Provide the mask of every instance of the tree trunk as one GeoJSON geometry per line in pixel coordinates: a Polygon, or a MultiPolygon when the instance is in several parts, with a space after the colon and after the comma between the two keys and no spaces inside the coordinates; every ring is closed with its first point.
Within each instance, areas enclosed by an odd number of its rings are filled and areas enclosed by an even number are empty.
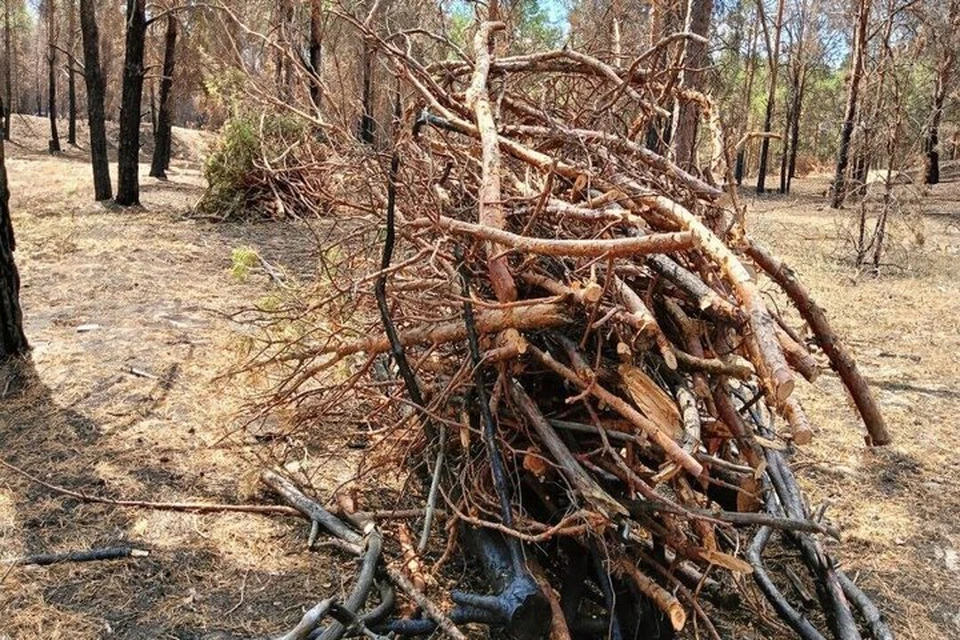
{"type": "MultiPolygon", "coordinates": [[[[758,0],[758,11],[767,46],[769,73],[769,83],[764,122],[763,133],[770,134],[772,127],[772,121],[775,105],[776,91],[779,62],[780,41],[782,29],[785,0],[779,0],[772,44],[763,9],[763,0],[758,0]]],[[[761,146],[756,190],[758,194],[763,194],[766,190],[765,184],[770,144],[770,137],[764,137],[761,142],[761,146]]]]}
{"type": "Polygon", "coordinates": [[[139,167],[140,129],[144,72],[143,63],[146,31],[145,0],[127,0],[125,52],[121,98],[120,125],[118,157],[118,186],[115,203],[122,206],[130,206],[139,205],[139,167]]]}
{"type": "Polygon", "coordinates": [[[939,155],[939,130],[946,96],[947,76],[952,65],[953,52],[946,52],[944,61],[939,64],[934,93],[933,108],[924,143],[925,158],[924,175],[924,182],[929,185],[938,184],[940,180],[939,155]]]}
{"type": "Polygon", "coordinates": [[[0,141],[0,363],[11,357],[26,353],[29,347],[22,328],[22,314],[19,301],[20,278],[14,259],[15,241],[9,207],[9,192],[4,157],[3,143],[0,141]]]}
{"type": "Polygon", "coordinates": [[[174,14],[170,12],[167,16],[163,68],[163,74],[160,85],[159,105],[155,138],[155,143],[150,176],[161,178],[166,178],[166,170],[169,166],[171,151],[172,124],[171,115],[171,94],[175,65],[176,43],[178,32],[178,23],[174,14]]]}
{"type": "MultiPolygon", "coordinates": [[[[695,157],[696,137],[700,113],[700,107],[694,102],[678,99],[674,105],[672,143],[676,163],[687,171],[694,169],[695,157]]],[[[702,68],[707,64],[706,45],[698,40],[686,39],[680,83],[683,88],[696,91],[701,90],[702,80],[702,68]]],[[[708,35],[713,7],[713,0],[689,0],[687,5],[686,26],[685,30],[704,37],[708,35]]]]}
{"type": "Polygon", "coordinates": [[[99,33],[95,10],[96,0],[80,0],[80,17],[84,58],[84,75],[87,92],[87,104],[90,135],[90,148],[93,171],[95,200],[100,201],[110,199],[112,195],[104,112],[105,82],[100,64],[99,33]]]}
{"type": "Polygon", "coordinates": [[[76,0],[67,0],[68,8],[68,42],[69,54],[67,71],[68,75],[68,133],[67,140],[68,144],[76,146],[76,125],[77,115],[76,92],[76,66],[74,57],[76,53],[76,0]]]}
{"type": "MultiPolygon", "coordinates": [[[[749,132],[754,80],[755,80],[757,40],[758,35],[757,20],[754,20],[751,30],[749,48],[746,63],[746,81],[743,99],[742,124],[741,135],[745,135],[749,132]]],[[[738,186],[742,186],[744,175],[746,171],[746,144],[738,148],[735,167],[735,179],[738,186]]]]}
{"type": "Polygon", "coordinates": [[[3,63],[4,67],[4,110],[2,115],[4,124],[3,131],[3,139],[8,141],[12,139],[10,131],[11,127],[10,117],[12,112],[12,53],[11,20],[11,0],[4,0],[4,14],[5,22],[4,45],[4,59],[3,63]]]}
{"type": "Polygon", "coordinates": [[[831,203],[831,207],[835,209],[840,208],[844,200],[846,187],[845,176],[849,162],[850,144],[855,124],[858,104],[860,85],[864,71],[869,19],[871,7],[871,0],[859,0],[857,24],[852,55],[853,61],[846,108],[840,136],[835,174],[833,184],[833,193],[831,203]]]}
{"type": "Polygon", "coordinates": [[[48,50],[47,58],[48,66],[48,113],[51,131],[51,136],[49,142],[49,153],[57,153],[61,151],[57,122],[57,102],[56,63],[57,59],[55,13],[56,8],[54,0],[46,0],[47,16],[47,28],[48,50]]]}
{"type": "Polygon", "coordinates": [[[315,109],[320,111],[322,98],[322,37],[323,33],[322,26],[322,0],[311,0],[309,56],[310,74],[310,92],[311,100],[315,109]]]}
{"type": "Polygon", "coordinates": [[[792,185],[792,181],[795,176],[799,142],[799,136],[801,123],[803,99],[806,85],[806,69],[804,69],[794,98],[793,117],[793,124],[789,144],[789,153],[786,184],[786,192],[789,193],[792,185]]]}
{"type": "Polygon", "coordinates": [[[375,137],[375,121],[373,112],[374,106],[373,79],[375,52],[371,45],[364,43],[362,57],[362,110],[359,131],[360,140],[366,144],[373,144],[375,137]]]}

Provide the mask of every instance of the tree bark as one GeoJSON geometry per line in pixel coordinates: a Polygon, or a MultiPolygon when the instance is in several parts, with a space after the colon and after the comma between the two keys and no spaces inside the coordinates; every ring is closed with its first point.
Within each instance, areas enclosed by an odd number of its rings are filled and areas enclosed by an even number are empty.
{"type": "Polygon", "coordinates": [[[22,328],[22,314],[19,300],[20,278],[14,259],[15,241],[9,207],[9,191],[5,165],[3,143],[0,141],[0,363],[11,357],[26,353],[29,347],[22,328]]]}
{"type": "Polygon", "coordinates": [[[160,178],[166,178],[166,170],[169,166],[171,152],[172,134],[171,104],[171,94],[175,65],[176,43],[178,32],[178,24],[174,13],[168,13],[167,18],[163,66],[163,74],[160,84],[160,94],[155,136],[155,143],[150,176],[160,178]]]}
{"type": "MultiPolygon", "coordinates": [[[[772,128],[772,121],[775,105],[777,80],[779,65],[779,55],[785,0],[778,0],[777,17],[774,26],[773,42],[771,42],[763,7],[763,0],[758,0],[758,11],[767,46],[769,74],[769,82],[765,113],[763,132],[769,134],[772,128]]],[[[759,195],[766,191],[765,185],[770,143],[770,138],[766,135],[761,142],[761,146],[756,190],[759,195]]]]}
{"type": "Polygon", "coordinates": [[[84,75],[87,92],[87,102],[91,157],[93,170],[95,200],[100,201],[110,199],[112,194],[104,111],[105,89],[105,82],[100,61],[99,34],[95,10],[96,0],[80,0],[80,17],[84,58],[84,75]]]}
{"type": "MultiPolygon", "coordinates": [[[[757,25],[758,20],[754,20],[751,30],[750,43],[746,64],[746,81],[743,99],[742,126],[741,135],[745,135],[749,132],[754,80],[756,68],[756,57],[758,32],[757,25]]],[[[735,181],[738,186],[742,185],[747,163],[746,154],[746,145],[742,145],[737,152],[735,167],[735,181]]]]}
{"type": "Polygon", "coordinates": [[[924,142],[925,159],[924,164],[924,182],[929,185],[938,184],[940,180],[939,155],[939,130],[944,108],[948,76],[953,62],[953,52],[947,52],[944,59],[938,66],[938,70],[934,93],[933,107],[924,142]]]}
{"type": "Polygon", "coordinates": [[[10,118],[12,111],[12,53],[11,20],[11,0],[4,0],[4,16],[5,22],[4,45],[4,106],[3,115],[3,139],[8,141],[11,140],[11,130],[10,118]]]}
{"type": "Polygon", "coordinates": [[[67,143],[76,146],[76,130],[77,112],[76,89],[76,65],[74,57],[76,53],[76,34],[77,30],[76,17],[76,0],[67,0],[68,10],[68,46],[69,54],[67,71],[68,75],[68,130],[67,143]]]}
{"type": "Polygon", "coordinates": [[[115,203],[122,206],[130,206],[139,205],[139,158],[141,113],[144,72],[143,63],[146,31],[145,0],[127,0],[125,51],[121,99],[120,125],[118,159],[118,186],[115,203]]]}
{"type": "Polygon", "coordinates": [[[310,74],[310,95],[314,108],[319,111],[322,99],[322,86],[321,82],[322,62],[322,37],[323,33],[322,24],[323,13],[322,0],[311,0],[309,56],[310,74]]]}
{"type": "MultiPolygon", "coordinates": [[[[699,106],[696,102],[678,99],[674,105],[672,143],[676,164],[688,171],[694,170],[696,139],[700,110],[699,106]]],[[[680,81],[681,86],[685,89],[697,91],[701,90],[703,69],[707,62],[705,43],[697,40],[687,39],[685,44],[682,75],[680,81]]],[[[704,37],[708,35],[713,7],[713,0],[689,0],[687,7],[686,26],[685,30],[704,37]]]]}
{"type": "Polygon", "coordinates": [[[846,188],[845,177],[849,162],[850,144],[855,125],[861,80],[864,72],[869,19],[872,0],[860,0],[858,6],[858,15],[852,55],[853,61],[846,108],[840,136],[835,174],[833,182],[833,193],[830,206],[835,209],[840,208],[844,201],[846,188]]]}
{"type": "Polygon", "coordinates": [[[57,59],[56,38],[56,27],[55,20],[56,6],[54,0],[46,0],[47,18],[47,29],[48,51],[47,55],[48,69],[48,113],[51,131],[51,136],[49,142],[49,153],[57,153],[61,151],[57,122],[57,101],[56,64],[57,59]]]}

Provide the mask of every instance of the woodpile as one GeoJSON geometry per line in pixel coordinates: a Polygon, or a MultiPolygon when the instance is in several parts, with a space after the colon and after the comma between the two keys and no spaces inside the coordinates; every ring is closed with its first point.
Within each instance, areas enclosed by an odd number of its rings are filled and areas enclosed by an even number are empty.
{"type": "MultiPolygon", "coordinates": [[[[517,638],[669,638],[679,633],[718,638],[738,608],[765,634],[787,627],[801,638],[892,638],[875,606],[839,567],[822,540],[840,537],[821,509],[810,510],[789,466],[790,451],[811,441],[816,431],[793,392],[798,378],[814,381],[824,358],[845,384],[866,425],[868,445],[889,443],[883,419],[853,359],[793,271],[747,234],[735,192],[715,183],[730,184],[719,120],[707,97],[682,90],[671,73],[647,68],[652,51],[623,68],[571,49],[497,58],[492,40],[503,25],[490,21],[478,27],[471,58],[421,66],[402,40],[366,35],[395,68],[401,89],[384,204],[386,224],[380,267],[370,274],[339,273],[340,294],[373,291],[378,312],[353,340],[335,332],[296,343],[277,357],[294,368],[279,395],[314,402],[320,417],[333,416],[351,401],[366,406],[381,438],[378,460],[412,468],[423,483],[422,542],[406,530],[395,558],[384,558],[385,531],[376,518],[348,506],[335,516],[276,473],[265,473],[264,482],[362,561],[359,577],[346,601],[324,600],[286,638],[339,638],[348,633],[464,636],[459,626],[476,623],[517,638]],[[697,102],[713,149],[710,170],[698,175],[642,141],[676,100],[697,102]],[[488,593],[438,590],[419,578],[429,548],[466,553],[484,572],[488,593]],[[757,288],[760,276],[778,284],[805,324],[805,335],[757,288]],[[800,571],[767,569],[763,551],[775,533],[800,571]],[[414,600],[402,615],[394,609],[394,586],[414,600]]],[[[656,48],[678,46],[688,34],[678,34],[656,48]]]]}

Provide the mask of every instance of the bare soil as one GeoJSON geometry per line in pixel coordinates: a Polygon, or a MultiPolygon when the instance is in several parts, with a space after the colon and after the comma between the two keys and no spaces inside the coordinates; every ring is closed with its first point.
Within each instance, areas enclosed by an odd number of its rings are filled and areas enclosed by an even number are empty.
{"type": "MultiPolygon", "coordinates": [[[[0,370],[0,458],[46,481],[78,491],[116,498],[173,501],[266,502],[257,481],[269,432],[239,426],[238,415],[251,390],[221,376],[243,357],[250,337],[229,315],[278,294],[276,282],[261,269],[237,272],[233,252],[247,246],[292,279],[308,279],[317,263],[312,239],[298,226],[279,222],[252,225],[210,224],[185,215],[204,188],[199,163],[209,138],[197,132],[177,131],[178,156],[167,182],[143,177],[143,209],[123,210],[93,203],[86,152],[74,148],[55,158],[47,155],[44,120],[14,117],[14,144],[6,147],[26,328],[34,348],[29,364],[0,370]]],[[[898,637],[918,640],[960,638],[960,485],[955,427],[960,394],[960,182],[950,179],[923,198],[923,211],[894,232],[898,249],[879,279],[851,267],[837,238],[847,226],[843,216],[823,207],[824,178],[799,180],[796,195],[750,200],[750,227],[797,269],[855,353],[885,412],[895,443],[884,449],[865,448],[862,428],[836,377],[828,373],[799,393],[819,432],[795,460],[812,503],[830,502],[829,515],[843,528],[844,543],[836,550],[845,567],[887,612],[898,637]]],[[[90,504],[58,494],[0,466],[0,558],[126,544],[151,551],[147,558],[35,568],[0,566],[0,638],[241,638],[275,633],[295,623],[305,606],[346,586],[353,571],[349,559],[330,550],[304,554],[305,526],[297,520],[240,514],[194,514],[140,510],[90,504]]],[[[325,467],[315,488],[323,498],[352,471],[349,460],[325,467]]]]}

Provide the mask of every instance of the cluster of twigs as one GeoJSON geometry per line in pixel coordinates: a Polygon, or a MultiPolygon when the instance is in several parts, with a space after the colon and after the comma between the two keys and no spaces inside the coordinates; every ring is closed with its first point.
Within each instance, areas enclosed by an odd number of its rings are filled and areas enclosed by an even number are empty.
{"type": "MultiPolygon", "coordinates": [[[[353,335],[326,321],[272,352],[272,360],[290,367],[276,398],[311,408],[320,419],[333,420],[348,406],[367,408],[380,440],[369,466],[391,464],[415,469],[426,495],[422,544],[402,543],[402,562],[381,563],[384,535],[373,519],[339,520],[273,473],[264,479],[288,501],[365,560],[347,602],[321,602],[287,638],[443,632],[460,638],[456,625],[479,622],[520,638],[666,638],[688,629],[719,639],[717,611],[745,604],[759,624],[769,609],[801,638],[892,638],[875,607],[829,556],[820,541],[839,532],[805,503],[788,463],[789,451],[810,441],[814,432],[793,392],[797,375],[812,381],[819,373],[816,344],[848,389],[863,418],[871,445],[889,442],[882,418],[855,364],[793,272],[746,233],[734,194],[679,166],[641,140],[649,129],[658,128],[674,99],[697,101],[711,124],[713,175],[723,182],[725,146],[708,98],[677,88],[675,73],[647,68],[651,51],[624,67],[569,49],[495,59],[492,44],[500,23],[484,22],[477,31],[472,58],[424,66],[409,55],[404,33],[388,39],[365,33],[393,65],[411,107],[396,114],[394,150],[382,199],[387,216],[382,261],[370,274],[340,273],[326,284],[336,290],[319,308],[354,300],[353,335]],[[380,566],[394,583],[418,578],[409,570],[435,549],[464,551],[483,568],[491,593],[435,593],[433,605],[418,589],[415,613],[393,613],[393,593],[384,587],[378,607],[366,608],[380,566]],[[783,534],[810,575],[774,575],[764,566],[763,551],[775,531],[783,534]],[[760,296],[759,272],[780,286],[807,324],[809,342],[760,296]],[[446,542],[433,524],[439,508],[446,513],[446,542]],[[811,595],[795,605],[783,590],[790,583],[798,593],[811,595]],[[378,313],[360,313],[372,293],[378,313]],[[749,597],[753,582],[770,607],[749,597]],[[336,621],[315,632],[325,614],[336,621]]],[[[692,37],[682,33],[654,49],[692,37]]]]}

